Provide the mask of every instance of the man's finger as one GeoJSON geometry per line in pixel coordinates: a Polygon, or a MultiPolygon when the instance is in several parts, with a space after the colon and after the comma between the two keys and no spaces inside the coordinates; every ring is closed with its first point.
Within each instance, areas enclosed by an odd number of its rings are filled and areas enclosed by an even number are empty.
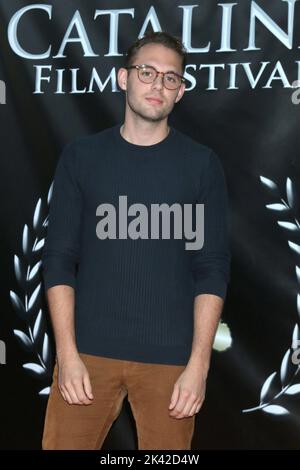
{"type": "Polygon", "coordinates": [[[75,379],[77,380],[73,382],[73,385],[75,392],[80,404],[89,404],[90,402],[87,397],[84,390],[83,382],[83,378],[79,378],[81,379],[75,379]]]}
{"type": "Polygon", "coordinates": [[[89,376],[88,374],[85,374],[83,378],[83,383],[84,391],[86,395],[89,400],[93,400],[94,396],[93,398],[92,388],[89,376]]]}
{"type": "Polygon", "coordinates": [[[174,408],[178,400],[179,394],[179,386],[176,384],[175,383],[169,407],[169,410],[174,408]]]}
{"type": "Polygon", "coordinates": [[[69,384],[65,386],[65,388],[68,392],[72,400],[72,404],[79,404],[80,402],[79,398],[78,397],[75,389],[72,383],[67,383],[69,384]]]}
{"type": "Polygon", "coordinates": [[[195,404],[195,398],[189,397],[186,402],[184,406],[182,411],[181,412],[178,416],[181,417],[188,416],[188,415],[195,404]]]}
{"type": "Polygon", "coordinates": [[[182,412],[186,405],[188,398],[186,395],[186,391],[183,391],[181,388],[179,391],[179,396],[175,407],[172,411],[172,415],[175,416],[179,415],[182,412]]]}
{"type": "Polygon", "coordinates": [[[63,385],[61,388],[61,389],[63,393],[66,398],[66,401],[70,404],[72,404],[72,400],[70,395],[67,390],[63,385]]]}
{"type": "Polygon", "coordinates": [[[67,401],[66,395],[65,394],[62,388],[60,387],[58,387],[61,394],[64,400],[67,401]]]}
{"type": "Polygon", "coordinates": [[[196,412],[197,407],[198,405],[198,401],[196,401],[192,407],[189,413],[188,412],[188,416],[193,416],[196,412]]]}

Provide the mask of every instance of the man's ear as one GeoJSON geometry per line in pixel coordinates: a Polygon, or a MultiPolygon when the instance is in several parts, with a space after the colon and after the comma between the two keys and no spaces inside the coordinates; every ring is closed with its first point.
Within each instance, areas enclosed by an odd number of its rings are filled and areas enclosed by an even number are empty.
{"type": "Polygon", "coordinates": [[[117,75],[117,79],[119,87],[123,90],[126,91],[127,89],[127,76],[128,72],[126,68],[121,67],[118,71],[117,75]]]}
{"type": "Polygon", "coordinates": [[[175,103],[179,102],[183,95],[185,91],[186,86],[185,83],[182,83],[179,89],[178,94],[175,100],[175,103]]]}

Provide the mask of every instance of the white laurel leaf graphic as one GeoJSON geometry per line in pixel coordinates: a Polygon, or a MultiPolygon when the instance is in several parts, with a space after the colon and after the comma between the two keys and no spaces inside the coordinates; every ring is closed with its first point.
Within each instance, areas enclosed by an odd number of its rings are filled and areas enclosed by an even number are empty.
{"type": "Polygon", "coordinates": [[[22,234],[22,252],[18,255],[14,254],[14,269],[17,281],[20,288],[19,292],[10,291],[10,298],[14,309],[26,326],[26,332],[19,329],[13,329],[14,334],[22,346],[35,356],[35,361],[25,363],[22,367],[47,385],[42,388],[39,392],[40,396],[48,395],[50,390],[49,383],[51,382],[53,366],[53,358],[51,352],[51,347],[48,334],[46,330],[47,326],[46,321],[43,320],[44,316],[44,309],[41,303],[42,286],[41,281],[41,250],[44,245],[48,223],[49,204],[51,200],[53,183],[52,181],[47,197],[47,214],[44,214],[42,199],[38,199],[33,216],[32,229],[25,223],[22,234]]]}
{"type": "Polygon", "coordinates": [[[273,189],[278,189],[277,185],[271,180],[265,177],[261,176],[260,177],[261,182],[267,186],[268,188],[273,189]]]}
{"type": "Polygon", "coordinates": [[[277,221],[278,225],[289,230],[294,231],[298,230],[298,228],[296,224],[289,222],[281,221],[277,221]]]}
{"type": "Polygon", "coordinates": [[[300,338],[299,335],[299,328],[298,324],[296,324],[293,331],[292,340],[292,349],[297,349],[298,346],[298,342],[300,338]]]}
{"type": "Polygon", "coordinates": [[[294,199],[293,184],[290,178],[288,176],[286,183],[286,191],[288,203],[291,208],[293,208],[294,204],[294,199]]]}
{"type": "Polygon", "coordinates": [[[300,393],[300,384],[295,384],[288,388],[285,392],[285,394],[290,395],[294,395],[300,393]]]}
{"type": "Polygon", "coordinates": [[[36,288],[30,298],[28,305],[28,310],[30,310],[33,306],[39,294],[41,286],[41,282],[36,288]]]}
{"type": "Polygon", "coordinates": [[[10,292],[10,296],[12,303],[19,315],[22,319],[26,318],[26,314],[25,307],[23,303],[19,297],[15,292],[11,291],[10,292]]]}
{"type": "Polygon", "coordinates": [[[19,282],[23,280],[24,278],[24,270],[21,264],[21,262],[18,256],[16,254],[14,257],[14,265],[16,277],[18,281],[19,282]]]}
{"type": "MultiPolygon", "coordinates": [[[[54,182],[52,180],[52,182],[49,189],[47,197],[47,203],[49,207],[50,203],[52,197],[53,189],[54,182]]],[[[48,217],[47,218],[48,220],[48,217]]]]}
{"type": "Polygon", "coordinates": [[[297,265],[295,268],[297,279],[300,285],[300,269],[297,265]]]}
{"type": "Polygon", "coordinates": [[[39,199],[36,205],[33,218],[33,229],[36,230],[40,226],[41,220],[41,209],[42,203],[41,199],[39,199]]]}
{"type": "Polygon", "coordinates": [[[218,351],[224,351],[228,349],[232,346],[232,338],[230,330],[227,324],[222,322],[220,322],[217,330],[213,345],[213,349],[217,350],[218,351]]]}
{"type": "Polygon", "coordinates": [[[277,405],[270,405],[263,408],[264,413],[265,412],[276,415],[282,415],[289,414],[289,411],[285,408],[281,406],[277,405]]]}
{"type": "Polygon", "coordinates": [[[296,252],[298,254],[300,254],[300,245],[299,245],[293,242],[289,241],[288,240],[288,244],[292,250],[296,252]]]}
{"type": "Polygon", "coordinates": [[[261,390],[260,400],[260,404],[262,404],[264,401],[269,391],[271,386],[274,381],[275,376],[276,378],[277,372],[273,372],[266,380],[261,390]]]}
{"type": "Polygon", "coordinates": [[[43,389],[39,392],[39,395],[49,395],[50,391],[50,387],[47,387],[43,389]]]}
{"type": "Polygon", "coordinates": [[[44,374],[45,370],[43,367],[38,364],[34,363],[25,363],[27,364],[23,364],[23,366],[24,368],[32,371],[38,374],[44,374]]]}
{"type": "Polygon", "coordinates": [[[35,321],[34,325],[33,334],[34,340],[38,339],[41,327],[42,313],[41,309],[35,321]]]}
{"type": "Polygon", "coordinates": [[[34,277],[38,272],[41,265],[41,261],[38,261],[33,267],[32,269],[29,269],[28,278],[28,280],[32,280],[34,277]]]}
{"type": "MultiPolygon", "coordinates": [[[[297,294],[296,304],[297,308],[297,320],[293,328],[291,348],[286,351],[281,362],[279,374],[281,383],[279,384],[277,378],[277,372],[272,373],[263,384],[260,395],[260,404],[255,407],[242,410],[245,413],[260,410],[276,415],[288,414],[289,412],[285,407],[272,403],[287,395],[293,395],[299,393],[299,385],[292,382],[298,378],[300,369],[300,361],[298,357],[300,354],[299,344],[300,345],[299,329],[300,321],[300,294],[297,294]],[[271,387],[276,388],[280,388],[278,392],[274,396],[274,393],[270,394],[271,387]]],[[[287,177],[286,184],[286,200],[280,197],[280,202],[265,205],[270,210],[280,211],[287,210],[291,220],[285,221],[277,221],[278,225],[283,229],[289,231],[289,238],[293,232],[298,238],[300,234],[300,224],[294,212],[295,200],[295,189],[291,179],[287,177]]],[[[290,248],[298,255],[300,255],[300,245],[294,241],[288,240],[287,242],[290,248]]],[[[260,177],[261,182],[272,189],[279,189],[276,184],[264,177],[260,177]]],[[[295,270],[298,283],[300,284],[300,267],[296,265],[295,270]]]]}
{"type": "Polygon", "coordinates": [[[45,240],[44,238],[40,240],[37,240],[33,248],[33,251],[38,251],[44,246],[45,240]]]}
{"type": "Polygon", "coordinates": [[[273,203],[275,204],[270,204],[266,205],[267,208],[272,210],[279,211],[284,211],[288,209],[284,204],[278,203],[273,203]]]}
{"type": "Polygon", "coordinates": [[[13,330],[14,333],[20,340],[26,348],[31,349],[33,344],[30,338],[23,332],[15,329],[16,330],[13,330]]]}
{"type": "Polygon", "coordinates": [[[282,387],[285,387],[287,379],[288,366],[290,358],[290,350],[287,350],[282,360],[280,371],[280,376],[282,387]]]}
{"type": "Polygon", "coordinates": [[[300,294],[298,294],[297,297],[297,311],[299,318],[300,316],[300,294]]]}
{"type": "Polygon", "coordinates": [[[47,333],[46,334],[45,332],[44,337],[42,352],[42,357],[44,362],[47,363],[49,350],[49,341],[47,333]]]}
{"type": "Polygon", "coordinates": [[[23,231],[22,244],[23,252],[26,256],[28,254],[29,248],[29,238],[28,227],[29,226],[25,225],[23,231]]]}

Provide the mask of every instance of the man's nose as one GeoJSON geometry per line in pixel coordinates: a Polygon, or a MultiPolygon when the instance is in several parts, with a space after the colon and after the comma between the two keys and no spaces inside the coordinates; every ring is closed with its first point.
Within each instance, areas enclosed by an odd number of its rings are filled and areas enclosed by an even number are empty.
{"type": "Polygon", "coordinates": [[[156,88],[162,88],[163,86],[163,80],[164,76],[162,72],[158,72],[157,76],[154,81],[153,84],[156,88]],[[161,78],[160,76],[161,74],[161,78]]]}

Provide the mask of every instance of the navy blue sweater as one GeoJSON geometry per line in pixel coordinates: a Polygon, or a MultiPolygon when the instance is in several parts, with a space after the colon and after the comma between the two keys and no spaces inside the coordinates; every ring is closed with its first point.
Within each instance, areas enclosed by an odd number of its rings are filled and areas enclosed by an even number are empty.
{"type": "MultiPolygon", "coordinates": [[[[210,149],[172,127],[167,137],[157,144],[146,146],[132,144],[122,137],[120,131],[121,123],[95,134],[77,139],[65,147],[57,164],[49,213],[48,230],[42,257],[42,270],[45,289],[58,285],[69,285],[75,289],[75,329],[78,352],[140,362],[182,365],[187,363],[191,352],[194,319],[193,310],[194,297],[200,294],[212,294],[225,298],[230,277],[230,262],[228,206],[228,197],[223,168],[217,155],[210,149]],[[111,204],[115,209],[118,226],[119,196],[127,196],[127,206],[138,203],[143,204],[150,214],[152,204],[190,204],[204,204],[204,244],[201,249],[189,250],[185,248],[186,239],[173,236],[153,238],[149,229],[147,238],[121,237],[116,227],[116,238],[99,237],[99,222],[104,220],[104,213],[100,216],[98,206],[105,203],[111,204]]],[[[128,223],[134,219],[131,213],[128,217],[128,223]]]]}

